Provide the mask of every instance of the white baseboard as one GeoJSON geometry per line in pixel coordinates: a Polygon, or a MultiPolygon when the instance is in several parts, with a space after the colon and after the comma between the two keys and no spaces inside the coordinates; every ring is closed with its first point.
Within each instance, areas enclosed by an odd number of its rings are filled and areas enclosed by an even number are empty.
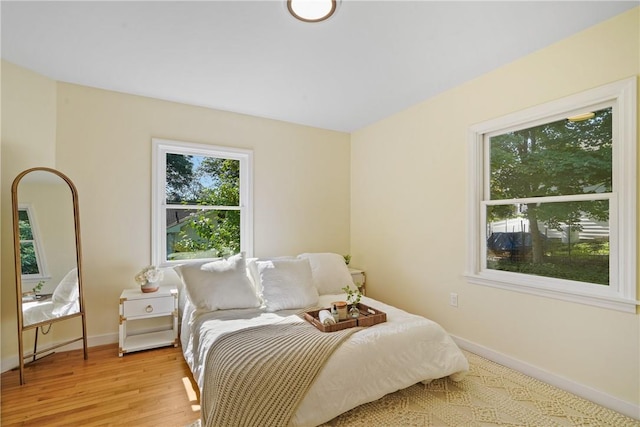
{"type": "MultiPolygon", "coordinates": [[[[87,341],[88,347],[94,347],[108,344],[119,343],[119,333],[111,333],[97,336],[88,336],[87,341]]],[[[5,372],[17,368],[19,365],[18,356],[16,354],[0,360],[0,372],[5,372]]],[[[73,350],[82,349],[82,341],[77,341],[53,350],[55,352],[61,352],[73,350]]],[[[162,327],[149,327],[151,328],[140,329],[134,333],[144,333],[153,332],[165,329],[162,327]]]]}
{"type": "Polygon", "coordinates": [[[632,418],[640,420],[640,405],[625,401],[611,395],[549,372],[512,357],[456,336],[452,336],[457,345],[461,348],[490,360],[499,364],[510,368],[571,393],[632,418]]]}
{"type": "MultiPolygon", "coordinates": [[[[119,337],[117,333],[113,333],[97,336],[87,337],[87,341],[88,347],[92,347],[109,344],[118,343],[119,337]]],[[[2,373],[19,367],[18,355],[16,354],[0,360],[0,367],[2,373]]],[[[52,351],[59,352],[82,349],[82,341],[77,341],[52,351]]]]}

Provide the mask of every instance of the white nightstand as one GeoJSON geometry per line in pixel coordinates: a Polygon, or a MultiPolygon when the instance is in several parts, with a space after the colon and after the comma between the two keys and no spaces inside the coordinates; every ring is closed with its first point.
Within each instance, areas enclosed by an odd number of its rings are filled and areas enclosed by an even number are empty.
{"type": "Polygon", "coordinates": [[[359,289],[362,294],[365,295],[366,291],[366,276],[364,271],[359,269],[348,267],[349,271],[352,277],[352,279],[354,283],[359,289]]]}
{"type": "Polygon", "coordinates": [[[161,287],[157,292],[145,293],[138,289],[126,289],[121,293],[119,307],[119,356],[122,357],[124,353],[171,345],[178,347],[178,290],[174,287],[161,287]],[[127,323],[135,320],[155,318],[163,316],[172,316],[172,329],[128,335],[127,330],[127,323]]]}

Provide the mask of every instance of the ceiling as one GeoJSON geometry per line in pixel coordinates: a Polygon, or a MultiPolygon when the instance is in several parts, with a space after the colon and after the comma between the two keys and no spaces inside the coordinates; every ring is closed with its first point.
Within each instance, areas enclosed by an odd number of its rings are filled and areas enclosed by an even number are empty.
{"type": "Polygon", "coordinates": [[[639,1],[497,1],[377,1],[343,0],[333,18],[320,23],[302,23],[289,16],[284,0],[237,1],[43,2],[1,1],[1,58],[56,80],[346,132],[352,132],[638,5],[639,1]]]}

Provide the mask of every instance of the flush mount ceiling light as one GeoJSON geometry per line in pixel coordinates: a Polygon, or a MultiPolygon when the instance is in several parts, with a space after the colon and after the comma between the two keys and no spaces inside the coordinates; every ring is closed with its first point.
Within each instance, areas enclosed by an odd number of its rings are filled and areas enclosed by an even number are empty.
{"type": "Polygon", "coordinates": [[[335,13],[337,6],[337,0],[287,0],[287,7],[292,16],[301,21],[306,22],[318,22],[323,21],[331,17],[335,13]]]}

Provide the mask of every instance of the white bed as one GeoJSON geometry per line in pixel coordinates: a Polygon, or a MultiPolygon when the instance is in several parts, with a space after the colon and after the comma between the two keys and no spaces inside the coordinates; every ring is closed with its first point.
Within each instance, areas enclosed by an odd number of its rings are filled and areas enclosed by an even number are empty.
{"type": "MultiPolygon", "coordinates": [[[[463,354],[443,328],[433,321],[404,311],[368,297],[363,297],[361,302],[387,313],[387,321],[355,332],[334,352],[321,370],[294,414],[291,424],[297,426],[314,426],[325,422],[359,405],[376,400],[385,395],[410,386],[418,382],[428,382],[434,379],[450,376],[454,380],[461,380],[468,370],[468,362],[463,354]]],[[[294,314],[300,308],[271,311],[265,306],[236,309],[220,309],[196,308],[184,291],[181,300],[182,313],[181,340],[184,356],[200,389],[204,383],[204,369],[207,351],[219,337],[228,332],[249,327],[285,321],[304,321],[294,314]]],[[[332,301],[345,300],[345,293],[323,294],[320,288],[316,306],[328,307],[332,301]]]]}
{"type": "MultiPolygon", "coordinates": [[[[433,321],[414,315],[364,296],[362,302],[387,313],[387,322],[363,329],[353,334],[335,352],[321,371],[296,412],[292,424],[298,426],[312,426],[321,424],[361,404],[376,400],[387,394],[410,386],[421,381],[426,382],[451,375],[454,380],[461,380],[468,369],[468,363],[465,357],[442,327],[433,321]]],[[[280,321],[291,314],[289,310],[273,313],[258,309],[225,310],[194,314],[192,304],[186,302],[181,333],[181,339],[184,356],[199,386],[203,385],[204,361],[208,348],[222,334],[238,329],[280,321]]],[[[345,299],[343,295],[321,295],[320,306],[328,306],[330,301],[345,299]]]]}

